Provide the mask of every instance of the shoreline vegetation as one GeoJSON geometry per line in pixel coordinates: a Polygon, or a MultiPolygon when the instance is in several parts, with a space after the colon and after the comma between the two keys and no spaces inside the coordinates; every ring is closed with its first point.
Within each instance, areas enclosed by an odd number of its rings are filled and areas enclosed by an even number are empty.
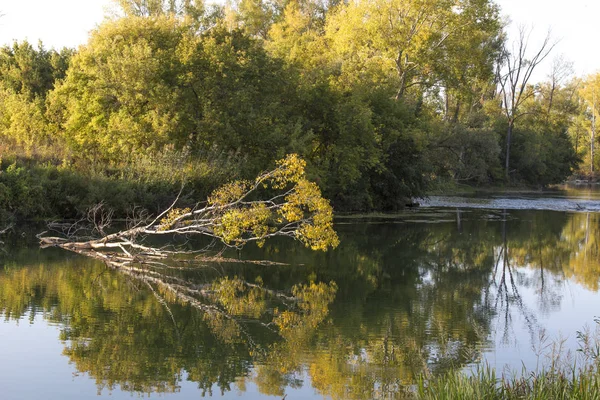
{"type": "Polygon", "coordinates": [[[485,362],[463,370],[452,370],[440,376],[432,377],[424,374],[419,377],[413,391],[408,397],[431,400],[454,399],[488,399],[493,400],[532,399],[576,399],[585,400],[600,399],[600,319],[596,318],[594,328],[586,327],[576,333],[578,347],[574,352],[565,348],[566,339],[560,338],[551,341],[542,330],[532,348],[537,357],[537,366],[533,369],[529,369],[524,366],[519,370],[510,370],[498,371],[485,362]]]}
{"type": "Polygon", "coordinates": [[[566,400],[571,399],[590,400],[600,399],[600,374],[597,365],[580,368],[574,365],[557,370],[542,370],[537,372],[524,369],[516,376],[502,374],[499,376],[497,371],[487,366],[479,367],[471,377],[457,370],[440,377],[429,380],[422,379],[418,382],[416,398],[421,399],[488,399],[493,400],[532,399],[547,399],[566,400]]]}

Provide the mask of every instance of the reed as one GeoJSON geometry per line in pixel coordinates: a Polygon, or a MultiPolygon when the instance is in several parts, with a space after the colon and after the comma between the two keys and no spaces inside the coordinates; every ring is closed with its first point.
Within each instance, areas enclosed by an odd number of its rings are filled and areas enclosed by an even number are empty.
{"type": "Polygon", "coordinates": [[[577,332],[579,348],[574,352],[564,349],[564,339],[549,341],[542,335],[534,349],[537,353],[539,362],[537,367],[533,370],[522,367],[521,371],[504,371],[500,373],[487,364],[478,365],[471,371],[454,370],[441,376],[427,379],[424,375],[418,380],[414,394],[417,399],[450,399],[454,400],[467,399],[505,400],[520,399],[536,400],[561,399],[600,400],[600,320],[596,320],[596,329],[587,328],[577,332]]]}

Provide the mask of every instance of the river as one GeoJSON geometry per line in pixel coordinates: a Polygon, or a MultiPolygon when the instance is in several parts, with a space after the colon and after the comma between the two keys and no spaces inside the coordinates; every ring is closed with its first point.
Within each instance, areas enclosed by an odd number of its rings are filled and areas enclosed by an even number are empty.
{"type": "Polygon", "coordinates": [[[553,343],[561,343],[565,352],[578,350],[578,333],[596,327],[595,319],[600,315],[600,198],[596,191],[568,189],[549,193],[525,193],[506,195],[432,197],[419,208],[391,215],[338,217],[335,224],[342,244],[330,253],[314,253],[287,239],[268,242],[263,248],[251,247],[227,256],[238,260],[202,261],[197,268],[181,262],[171,268],[130,273],[109,269],[102,263],[57,249],[38,249],[33,230],[17,227],[0,248],[0,373],[3,399],[84,399],[110,395],[114,399],[129,399],[134,396],[188,399],[211,395],[220,398],[350,399],[395,398],[411,388],[420,373],[438,374],[457,368],[467,373],[483,363],[511,373],[545,364],[553,343]],[[199,300],[193,304],[182,302],[176,291],[183,291],[199,300]]]}

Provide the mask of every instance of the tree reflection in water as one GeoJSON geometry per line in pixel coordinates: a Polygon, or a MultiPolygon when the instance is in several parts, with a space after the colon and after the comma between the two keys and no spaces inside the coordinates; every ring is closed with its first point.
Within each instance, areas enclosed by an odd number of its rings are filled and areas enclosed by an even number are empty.
{"type": "Polygon", "coordinates": [[[235,263],[209,263],[201,269],[133,270],[114,271],[97,262],[47,250],[27,262],[28,253],[10,245],[4,272],[0,273],[0,307],[8,319],[39,314],[60,326],[65,353],[78,369],[96,379],[98,390],[119,388],[136,392],[176,392],[184,379],[195,382],[203,393],[224,392],[253,383],[261,393],[283,396],[286,388],[303,386],[306,375],[319,394],[338,399],[400,397],[419,374],[439,374],[477,361],[496,333],[509,341],[533,339],[514,337],[516,320],[524,321],[532,337],[541,326],[540,313],[552,313],[560,309],[567,280],[597,292],[600,263],[598,215],[537,212],[455,211],[448,212],[422,211],[390,219],[365,219],[357,223],[341,220],[337,228],[342,241],[339,250],[318,255],[285,241],[268,242],[263,249],[245,248],[243,257],[294,263],[288,266],[235,263]],[[526,290],[536,296],[533,302],[522,293],[526,290]]]}
{"type": "MultiPolygon", "coordinates": [[[[114,271],[95,261],[72,258],[67,261],[7,269],[0,277],[0,299],[6,319],[18,319],[25,315],[43,314],[48,321],[61,324],[61,338],[66,346],[64,352],[80,371],[88,374],[96,379],[99,391],[119,387],[124,390],[142,392],[167,392],[179,390],[178,384],[185,375],[206,393],[211,393],[215,383],[225,393],[238,378],[251,375],[251,365],[267,361],[276,345],[279,352],[283,342],[291,348],[306,340],[327,315],[328,307],[335,295],[336,285],[311,282],[292,286],[290,295],[268,289],[261,282],[249,283],[239,278],[222,277],[215,273],[210,283],[198,283],[195,271],[184,271],[164,283],[157,280],[156,275],[139,270],[114,271]]],[[[257,369],[257,380],[265,380],[257,369]]],[[[290,383],[284,379],[283,387],[290,383]]]]}

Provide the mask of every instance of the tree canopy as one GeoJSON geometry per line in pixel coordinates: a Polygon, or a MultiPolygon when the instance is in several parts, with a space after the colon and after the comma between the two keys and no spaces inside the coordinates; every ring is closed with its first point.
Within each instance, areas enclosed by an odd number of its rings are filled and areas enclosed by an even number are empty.
{"type": "MultiPolygon", "coordinates": [[[[251,179],[288,153],[297,153],[307,161],[307,172],[337,209],[351,211],[398,210],[436,187],[456,183],[479,185],[515,183],[542,186],[562,181],[575,173],[593,174],[595,140],[592,79],[576,80],[558,63],[546,82],[534,84],[528,80],[537,65],[550,59],[552,39],[530,56],[525,29],[517,46],[508,45],[499,8],[492,0],[440,0],[266,1],[244,0],[214,7],[190,0],[115,0],[120,11],[91,31],[88,42],[76,50],[50,50],[24,42],[0,50],[0,142],[3,158],[0,169],[23,168],[32,181],[39,181],[39,197],[52,193],[51,183],[38,175],[81,176],[81,181],[114,180],[129,188],[122,195],[153,211],[167,207],[178,183],[185,182],[191,193],[207,195],[228,180],[251,179]],[[30,168],[32,164],[46,171],[55,167],[59,172],[43,172],[30,168]]],[[[70,196],[68,207],[48,207],[71,218],[91,206],[88,196],[70,196]]],[[[4,204],[18,204],[16,187],[4,204]]],[[[0,184],[9,186],[8,175],[0,175],[0,184]]]]}

